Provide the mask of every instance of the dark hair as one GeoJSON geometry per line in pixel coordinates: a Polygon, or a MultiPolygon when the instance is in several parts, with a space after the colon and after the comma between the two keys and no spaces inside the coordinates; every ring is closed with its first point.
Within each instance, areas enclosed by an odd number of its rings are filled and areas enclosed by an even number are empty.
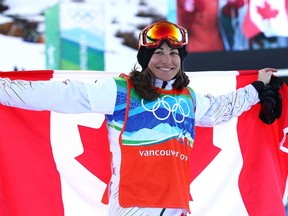
{"type": "MultiPolygon", "coordinates": [[[[134,67],[134,68],[129,74],[129,78],[131,82],[134,86],[134,88],[137,94],[142,98],[148,100],[154,100],[158,98],[159,97],[159,93],[154,85],[155,85],[155,77],[151,70],[148,67],[144,70],[142,72],[138,71],[136,67],[134,67]]],[[[181,90],[185,87],[187,87],[190,82],[189,77],[181,70],[176,74],[175,78],[175,81],[172,86],[174,90],[175,89],[181,90]]]]}

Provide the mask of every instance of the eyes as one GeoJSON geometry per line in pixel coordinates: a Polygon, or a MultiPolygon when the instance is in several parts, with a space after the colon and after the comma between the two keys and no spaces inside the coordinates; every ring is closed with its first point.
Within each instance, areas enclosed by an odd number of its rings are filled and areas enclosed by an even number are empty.
{"type": "MultiPolygon", "coordinates": [[[[179,54],[177,49],[173,50],[170,50],[169,53],[170,56],[179,56],[179,54]]],[[[163,51],[165,50],[158,49],[156,50],[155,50],[154,54],[159,55],[164,55],[167,53],[163,51]]]]}

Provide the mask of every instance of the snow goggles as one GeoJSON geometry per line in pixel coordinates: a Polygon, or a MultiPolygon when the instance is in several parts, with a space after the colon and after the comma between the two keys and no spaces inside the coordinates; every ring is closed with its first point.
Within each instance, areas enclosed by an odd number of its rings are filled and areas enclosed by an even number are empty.
{"type": "Polygon", "coordinates": [[[186,29],[180,26],[170,22],[166,21],[160,21],[155,23],[148,26],[141,31],[139,35],[139,47],[142,46],[149,48],[156,48],[160,46],[163,40],[165,40],[169,43],[171,47],[176,48],[180,48],[187,44],[188,42],[188,33],[186,29]]]}

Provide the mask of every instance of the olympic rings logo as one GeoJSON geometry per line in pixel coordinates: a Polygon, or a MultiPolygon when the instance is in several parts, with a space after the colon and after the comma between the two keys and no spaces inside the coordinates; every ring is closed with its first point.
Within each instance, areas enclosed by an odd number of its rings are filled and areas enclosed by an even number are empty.
{"type": "Polygon", "coordinates": [[[175,97],[169,95],[165,95],[164,97],[160,99],[160,97],[152,106],[150,110],[144,103],[144,101],[142,98],[141,102],[142,106],[146,111],[151,112],[152,112],[155,117],[159,120],[164,120],[168,119],[170,115],[172,115],[176,123],[182,123],[185,119],[187,117],[190,115],[190,108],[187,102],[182,98],[181,97],[178,101],[175,97]],[[167,110],[167,115],[163,116],[165,117],[160,117],[156,112],[159,108],[163,108],[167,110]],[[178,112],[181,116],[181,119],[177,119],[177,114],[178,112]],[[171,101],[172,98],[172,103],[171,101]],[[174,99],[174,104],[173,102],[174,99]],[[170,99],[170,103],[169,101],[170,99]]]}
{"type": "Polygon", "coordinates": [[[95,15],[96,15],[94,11],[88,10],[84,10],[74,9],[69,11],[69,16],[76,22],[89,22],[95,19],[95,15]]]}

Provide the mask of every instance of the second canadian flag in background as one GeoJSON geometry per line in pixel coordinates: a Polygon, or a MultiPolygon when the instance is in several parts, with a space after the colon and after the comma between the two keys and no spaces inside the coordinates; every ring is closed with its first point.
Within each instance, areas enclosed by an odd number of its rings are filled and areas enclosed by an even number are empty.
{"type": "Polygon", "coordinates": [[[249,0],[249,6],[246,17],[244,21],[243,28],[244,33],[247,38],[251,38],[262,32],[266,37],[270,37],[274,36],[283,37],[288,36],[288,17],[287,13],[288,9],[288,0],[249,0]]]}

